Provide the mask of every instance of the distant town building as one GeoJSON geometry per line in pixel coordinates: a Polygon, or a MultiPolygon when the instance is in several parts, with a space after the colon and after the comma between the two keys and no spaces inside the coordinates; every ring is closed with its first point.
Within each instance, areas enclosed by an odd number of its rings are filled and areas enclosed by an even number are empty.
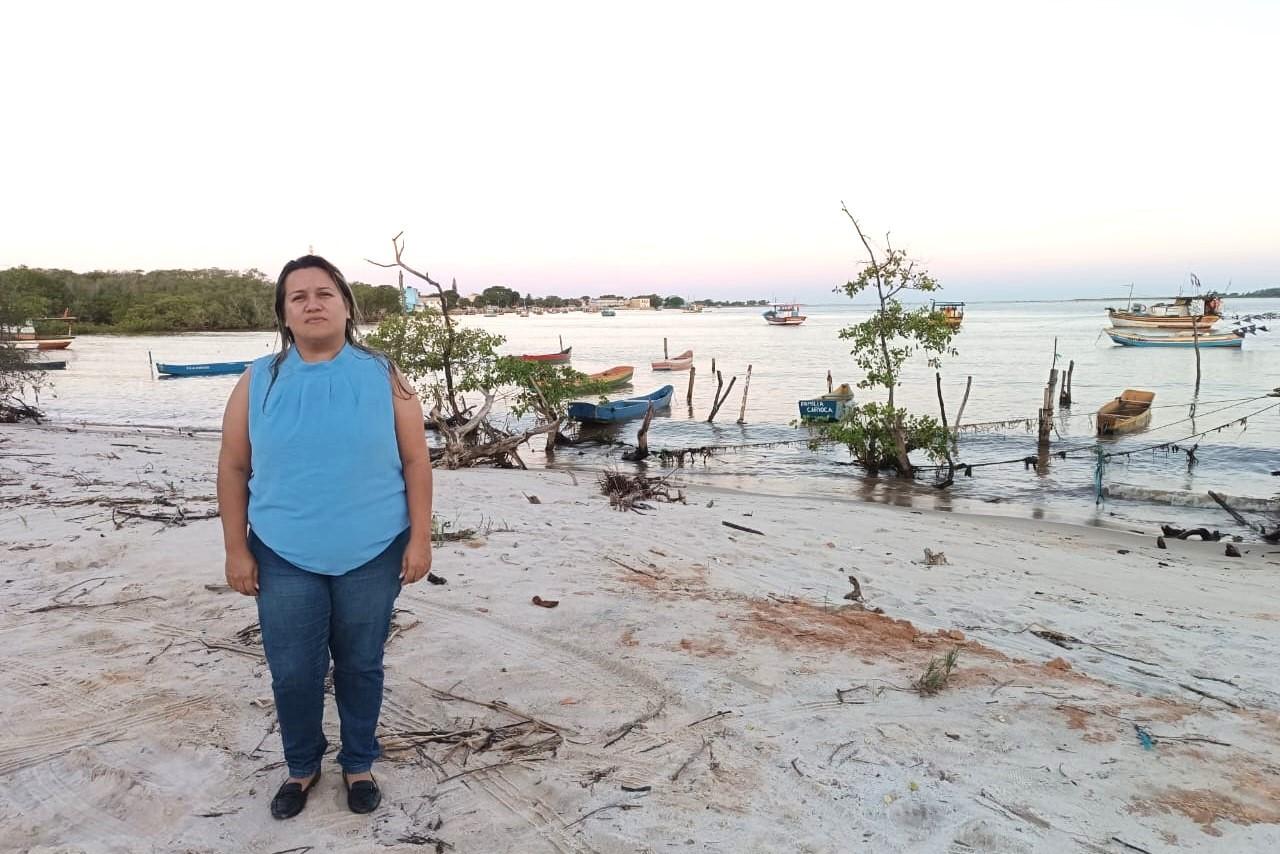
{"type": "MultiPolygon", "coordinates": [[[[630,301],[625,298],[593,298],[588,302],[588,307],[596,309],[609,308],[628,308],[630,301]]],[[[648,302],[644,299],[644,307],[648,307],[648,302]]]]}
{"type": "Polygon", "coordinates": [[[627,300],[626,307],[630,309],[648,309],[652,307],[648,297],[638,297],[627,300]]]}

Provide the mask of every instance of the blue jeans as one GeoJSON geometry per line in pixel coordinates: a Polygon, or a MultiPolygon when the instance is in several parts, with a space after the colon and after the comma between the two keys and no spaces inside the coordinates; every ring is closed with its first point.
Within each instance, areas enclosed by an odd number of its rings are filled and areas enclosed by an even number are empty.
{"type": "Polygon", "coordinates": [[[264,648],[270,672],[285,760],[292,777],[307,777],[318,771],[328,743],[323,734],[324,684],[331,657],[334,665],[334,689],[339,715],[342,748],[336,759],[347,773],[367,772],[382,752],[375,734],[383,697],[383,653],[395,599],[401,588],[399,573],[409,534],[407,528],[379,556],[343,575],[331,576],[309,572],[287,562],[250,532],[249,546],[258,564],[258,612],[264,648]]]}

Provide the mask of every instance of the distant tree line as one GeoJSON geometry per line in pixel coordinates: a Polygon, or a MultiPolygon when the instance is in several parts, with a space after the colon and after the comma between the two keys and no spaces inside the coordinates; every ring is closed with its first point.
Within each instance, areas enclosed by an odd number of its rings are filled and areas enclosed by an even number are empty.
{"type": "MultiPolygon", "coordinates": [[[[274,329],[274,280],[258,269],[239,271],[219,269],[73,272],[68,270],[15,267],[0,271],[0,313],[18,323],[68,313],[78,319],[75,331],[137,333],[255,330],[274,329]]],[[[460,297],[455,288],[444,292],[450,308],[486,307],[509,308],[525,305],[552,309],[589,303],[591,296],[563,297],[556,295],[534,297],[504,286],[490,286],[473,300],[460,297]]],[[[364,320],[373,324],[403,311],[399,288],[352,282],[352,289],[364,320]]],[[[765,300],[728,301],[705,299],[689,301],[677,295],[642,294],[629,299],[647,299],[651,307],[681,308],[688,304],[733,307],[767,305],[765,300]]],[[[626,299],[622,295],[606,294],[599,298],[626,299]]],[[[58,331],[56,323],[39,331],[58,331]]]]}
{"type": "Polygon", "coordinates": [[[1262,289],[1245,293],[1233,293],[1226,295],[1231,298],[1280,298],[1280,287],[1272,288],[1262,289]]]}
{"type": "Polygon", "coordinates": [[[769,303],[765,300],[746,300],[722,301],[707,299],[689,301],[678,295],[662,296],[654,293],[636,295],[629,297],[618,294],[607,293],[594,297],[587,295],[576,297],[563,297],[556,295],[535,297],[527,293],[522,296],[516,290],[503,286],[492,286],[485,289],[473,299],[458,296],[456,291],[444,291],[450,307],[479,308],[491,306],[497,308],[511,308],[524,306],[548,308],[583,305],[594,299],[647,299],[651,308],[682,308],[689,304],[726,307],[763,306],[769,303]]]}
{"type": "MultiPolygon", "coordinates": [[[[274,281],[259,270],[235,271],[218,269],[135,271],[100,271],[78,273],[66,270],[19,267],[0,270],[0,313],[19,322],[68,314],[77,318],[77,332],[124,332],[128,333],[248,330],[274,329],[274,281]]],[[[389,315],[399,313],[402,305],[398,288],[357,283],[351,285],[365,321],[377,322],[389,315]]]]}

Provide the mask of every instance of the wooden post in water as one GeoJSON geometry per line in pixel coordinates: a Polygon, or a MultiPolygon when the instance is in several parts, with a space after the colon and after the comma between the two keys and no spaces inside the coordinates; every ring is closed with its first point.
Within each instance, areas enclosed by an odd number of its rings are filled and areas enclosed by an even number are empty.
{"type": "Polygon", "coordinates": [[[1038,440],[1041,445],[1047,445],[1051,434],[1054,409],[1054,400],[1058,379],[1058,372],[1055,367],[1050,373],[1049,381],[1045,388],[1043,398],[1042,407],[1039,413],[1039,431],[1038,440]]]}
{"type": "Polygon", "coordinates": [[[692,409],[694,384],[696,372],[696,366],[691,365],[689,369],[688,388],[687,386],[686,402],[687,406],[692,409]]]}
{"type": "Polygon", "coordinates": [[[623,460],[630,462],[638,462],[646,459],[649,454],[647,443],[647,435],[650,425],[654,409],[651,401],[646,411],[645,417],[637,437],[637,447],[635,451],[629,451],[623,454],[623,460]]]}
{"type": "Polygon", "coordinates": [[[829,369],[827,372],[826,378],[828,393],[831,393],[833,390],[833,381],[832,374],[829,369]]]}
{"type": "Polygon", "coordinates": [[[637,459],[645,459],[648,455],[647,436],[653,414],[654,407],[651,400],[648,406],[644,420],[638,435],[637,444],[637,459]]]}
{"type": "Polygon", "coordinates": [[[1198,341],[1199,336],[1198,331],[1199,323],[1201,316],[1197,316],[1193,318],[1193,338],[1195,353],[1196,374],[1194,396],[1198,398],[1201,381],[1201,362],[1198,341]]]}
{"type": "Polygon", "coordinates": [[[740,409],[740,413],[737,422],[740,426],[745,423],[745,414],[752,372],[752,367],[750,364],[747,369],[740,409]]]}
{"type": "Polygon", "coordinates": [[[668,340],[665,336],[663,339],[663,346],[664,360],[669,359],[668,348],[668,340]]]}
{"type": "Polygon", "coordinates": [[[149,371],[152,379],[155,379],[154,363],[152,356],[152,351],[148,350],[149,371]]]}
{"type": "Polygon", "coordinates": [[[1072,403],[1072,394],[1071,390],[1074,365],[1074,360],[1071,360],[1064,379],[1059,396],[1059,405],[1064,408],[1069,408],[1072,403]]]}
{"type": "Polygon", "coordinates": [[[563,352],[564,348],[562,335],[558,335],[559,345],[559,352],[563,352]]]}
{"type": "Polygon", "coordinates": [[[736,375],[732,377],[728,386],[724,391],[723,395],[720,395],[719,390],[723,383],[721,374],[717,371],[717,387],[716,400],[707,420],[708,423],[712,423],[719,410],[732,391],[733,386],[736,381],[736,375]]]}
{"type": "Polygon", "coordinates": [[[716,361],[713,356],[711,363],[711,374],[719,376],[716,367],[716,361]]]}

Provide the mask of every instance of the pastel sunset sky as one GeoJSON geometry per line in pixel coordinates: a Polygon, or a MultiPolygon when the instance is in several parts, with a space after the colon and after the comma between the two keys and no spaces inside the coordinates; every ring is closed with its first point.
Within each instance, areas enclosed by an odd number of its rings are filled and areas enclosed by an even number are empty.
{"type": "Polygon", "coordinates": [[[218,266],[276,271],[311,245],[358,280],[392,284],[394,277],[362,259],[389,259],[391,235],[405,230],[410,261],[470,293],[495,283],[538,294],[648,293],[829,301],[831,288],[856,275],[862,249],[839,207],[843,200],[869,231],[909,250],[957,299],[1066,297],[1177,293],[1194,271],[1208,287],[1240,290],[1280,285],[1280,118],[1274,89],[1280,78],[1280,3],[1262,2],[668,3],[22,3],[0,10],[3,199],[0,209],[0,268],[19,264],[80,270],[218,266]]]}

